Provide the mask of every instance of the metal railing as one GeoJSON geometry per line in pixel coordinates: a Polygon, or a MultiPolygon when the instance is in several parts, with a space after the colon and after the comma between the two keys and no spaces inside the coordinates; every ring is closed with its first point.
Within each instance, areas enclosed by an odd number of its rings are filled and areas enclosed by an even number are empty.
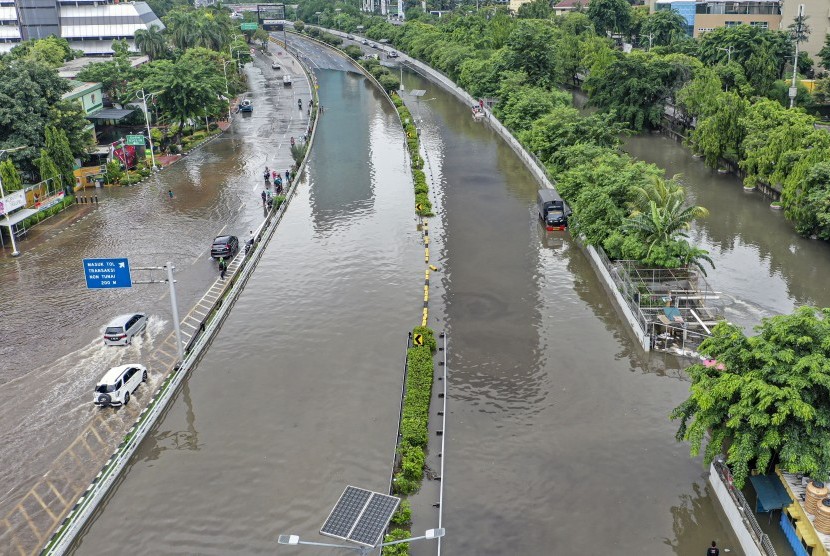
{"type": "Polygon", "coordinates": [[[754,509],[749,504],[741,491],[734,487],[731,472],[726,464],[721,459],[717,459],[713,462],[713,466],[722,481],[726,486],[731,498],[740,511],[743,517],[745,525],[762,551],[767,556],[777,556],[774,548],[767,534],[764,533],[754,515],[754,509]]]}

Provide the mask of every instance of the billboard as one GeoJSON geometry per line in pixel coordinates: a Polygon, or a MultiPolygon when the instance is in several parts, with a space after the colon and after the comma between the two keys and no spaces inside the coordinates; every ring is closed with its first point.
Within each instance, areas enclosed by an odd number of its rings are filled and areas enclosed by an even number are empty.
{"type": "Polygon", "coordinates": [[[25,192],[22,190],[18,190],[5,195],[5,199],[0,199],[0,215],[5,215],[17,209],[25,206],[26,202],[25,192]]]}
{"type": "Polygon", "coordinates": [[[286,17],[285,14],[285,4],[257,4],[257,16],[259,24],[266,30],[271,31],[279,31],[283,30],[286,17]]]}

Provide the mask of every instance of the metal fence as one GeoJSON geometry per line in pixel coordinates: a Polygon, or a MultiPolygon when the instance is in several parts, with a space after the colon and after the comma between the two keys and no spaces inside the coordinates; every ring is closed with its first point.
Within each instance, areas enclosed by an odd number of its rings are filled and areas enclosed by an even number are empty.
{"type": "Polygon", "coordinates": [[[733,486],[731,471],[728,467],[722,460],[718,459],[713,462],[713,466],[721,479],[726,486],[731,497],[743,516],[745,524],[763,553],[767,556],[776,556],[776,552],[768,536],[761,528],[754,515],[754,509],[749,504],[741,491],[733,486]]]}

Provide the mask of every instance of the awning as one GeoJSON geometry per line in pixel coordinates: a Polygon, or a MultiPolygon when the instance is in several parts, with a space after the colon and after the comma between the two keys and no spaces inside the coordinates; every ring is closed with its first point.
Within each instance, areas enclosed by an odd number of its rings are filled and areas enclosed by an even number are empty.
{"type": "Polygon", "coordinates": [[[756,513],[763,513],[789,506],[793,502],[777,475],[772,474],[770,475],[763,475],[751,476],[750,480],[757,494],[756,507],[756,513]]]}
{"type": "Polygon", "coordinates": [[[134,109],[123,109],[105,108],[87,116],[88,119],[97,120],[120,120],[134,112],[134,109]]]}
{"type": "Polygon", "coordinates": [[[23,220],[34,214],[36,214],[39,210],[31,209],[24,208],[14,213],[1,219],[0,220],[0,226],[10,227],[17,224],[23,220]]]}

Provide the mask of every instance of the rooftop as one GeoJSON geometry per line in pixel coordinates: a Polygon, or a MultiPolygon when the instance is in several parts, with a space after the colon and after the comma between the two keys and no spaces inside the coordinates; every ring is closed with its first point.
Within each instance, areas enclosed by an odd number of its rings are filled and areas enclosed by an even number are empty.
{"type": "Polygon", "coordinates": [[[586,7],[590,4],[590,0],[563,0],[557,4],[553,7],[560,9],[565,8],[576,8],[577,6],[581,6],[586,7]]]}
{"type": "MultiPolygon", "coordinates": [[[[71,79],[75,78],[82,69],[88,65],[94,63],[112,61],[114,57],[92,57],[86,56],[66,62],[58,71],[60,77],[71,79]]],[[[149,61],[149,57],[145,56],[130,57],[131,66],[136,67],[149,61]]]]}

